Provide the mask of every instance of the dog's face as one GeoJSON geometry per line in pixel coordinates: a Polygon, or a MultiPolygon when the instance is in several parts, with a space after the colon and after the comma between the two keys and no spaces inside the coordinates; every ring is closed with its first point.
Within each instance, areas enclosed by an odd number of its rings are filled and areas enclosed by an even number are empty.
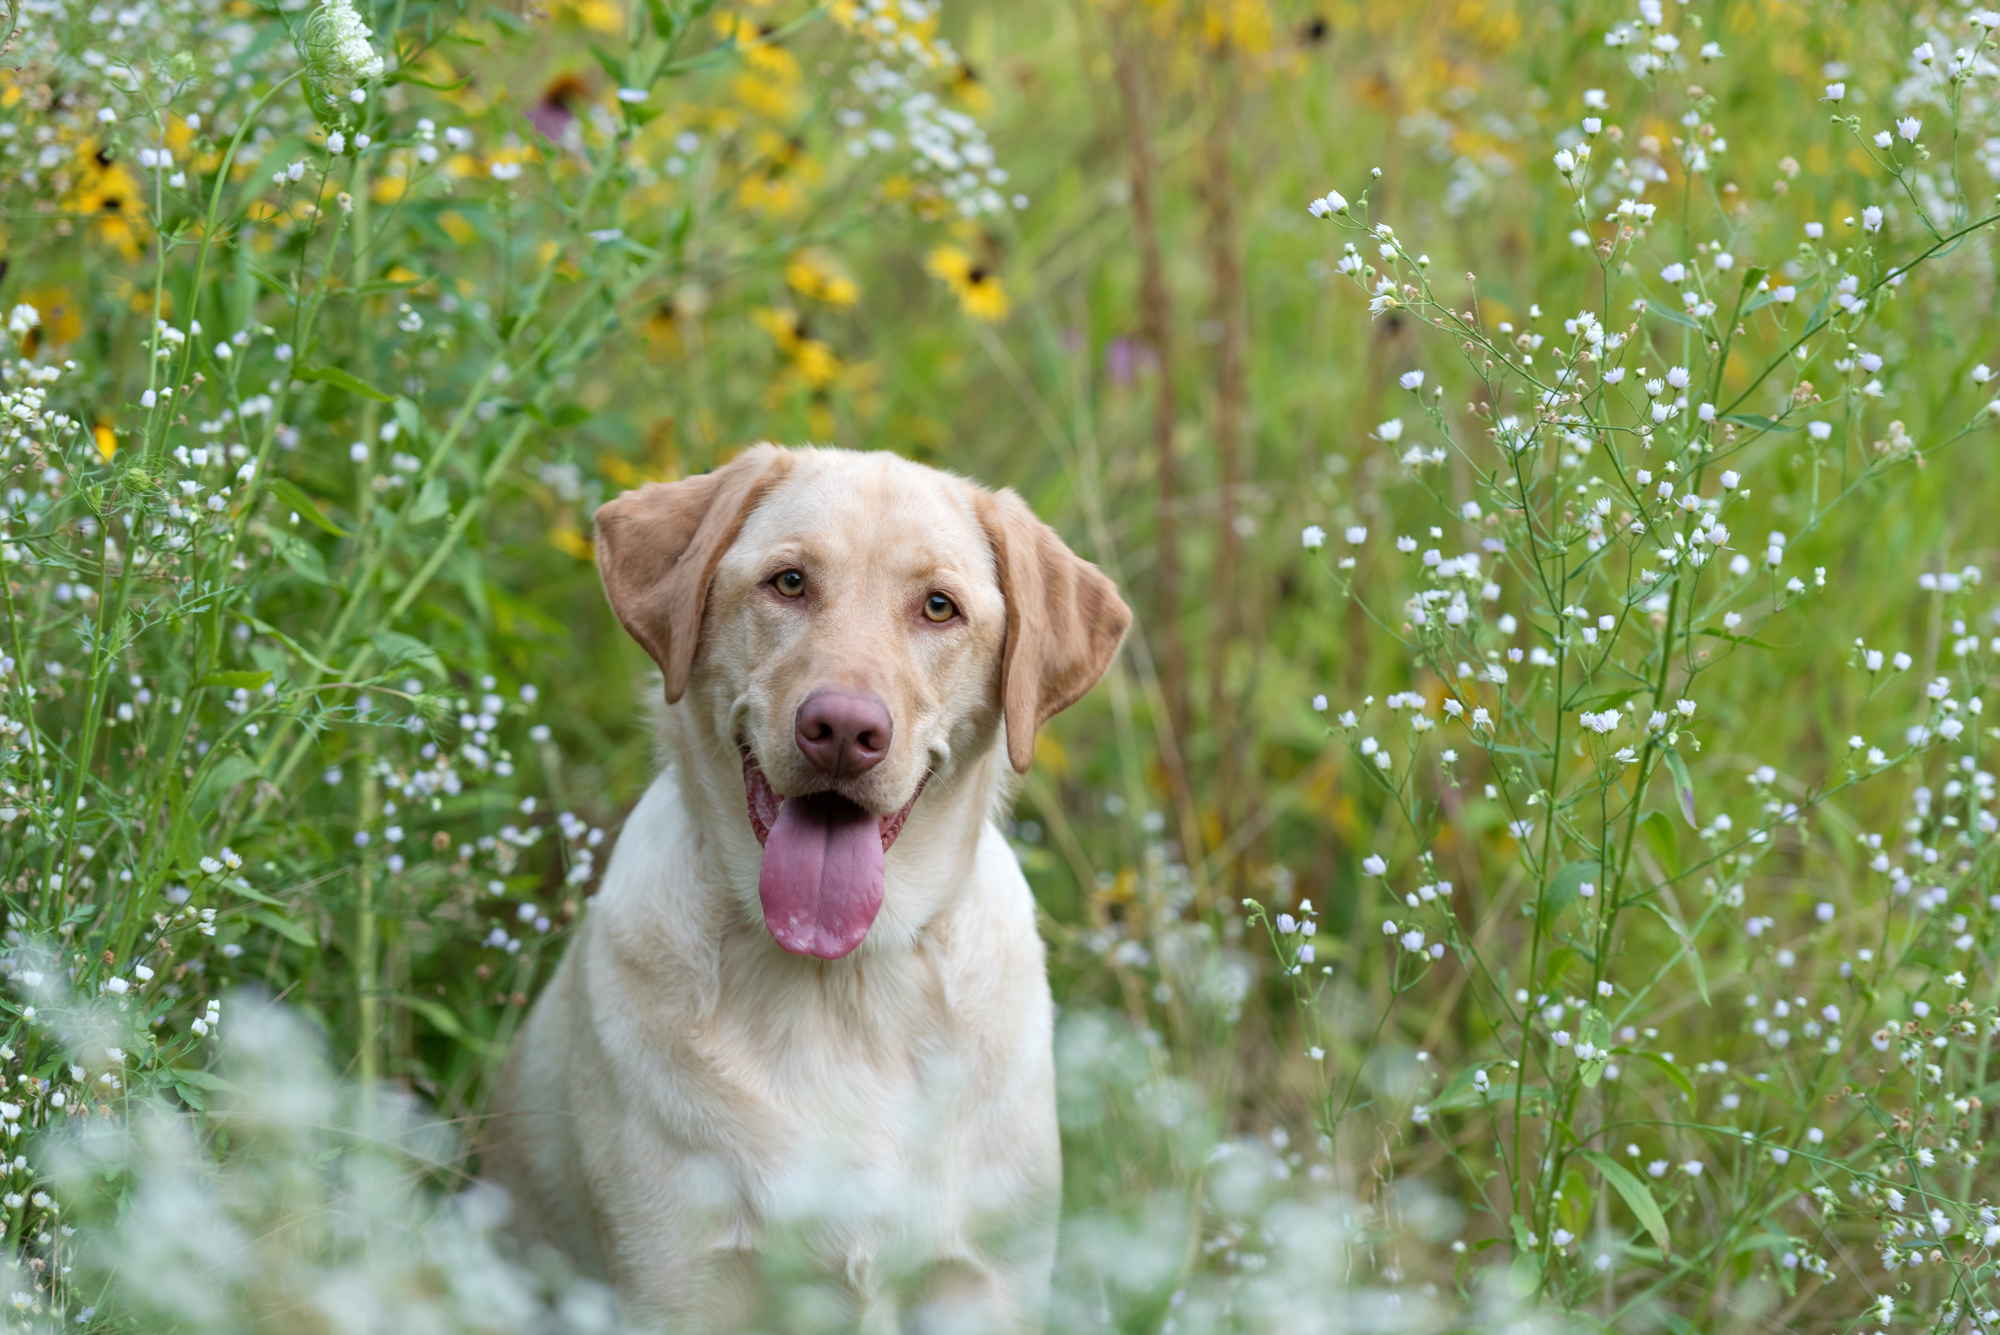
{"type": "Polygon", "coordinates": [[[982,742],[989,744],[1000,719],[999,681],[1006,616],[995,557],[966,483],[887,454],[805,458],[757,504],[714,572],[697,665],[699,686],[710,709],[726,710],[725,728],[777,798],[835,793],[886,823],[902,817],[929,776],[945,777],[982,742]]]}
{"type": "Polygon", "coordinates": [[[1035,728],[1094,684],[1122,639],[1130,615],[1105,578],[1073,555],[1009,493],[996,494],[889,454],[759,447],[711,475],[629,493],[599,510],[599,559],[614,611],[662,666],[668,697],[702,713],[706,731],[742,757],[745,820],[763,846],[759,894],[767,927],[778,944],[796,953],[838,959],[859,945],[882,906],[885,858],[928,783],[947,787],[989,752],[1005,712],[1010,759],[1025,770],[1035,728]]]}

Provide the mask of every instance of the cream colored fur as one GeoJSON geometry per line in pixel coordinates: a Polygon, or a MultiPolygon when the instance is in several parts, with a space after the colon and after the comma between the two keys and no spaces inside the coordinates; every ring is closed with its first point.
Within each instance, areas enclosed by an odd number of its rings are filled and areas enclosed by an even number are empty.
{"type": "Polygon", "coordinates": [[[620,497],[600,517],[600,558],[614,606],[674,682],[677,644],[686,691],[660,718],[665,767],[627,820],[600,890],[511,1050],[483,1142],[485,1173],[512,1193],[517,1228],[612,1282],[633,1316],[696,1330],[792,1329],[812,1322],[785,1310],[807,1284],[863,1330],[1029,1331],[1039,1327],[1052,1262],[1060,1179],[1051,1047],[1052,1006],[1030,890],[993,818],[1008,798],[1007,731],[1025,758],[1034,728],[1094,682],[1114,653],[1129,616],[1106,581],[1065,549],[1018,501],[888,454],[758,449],[713,475],[620,497]],[[882,910],[858,950],[832,962],[784,952],[767,932],[758,903],[760,847],[748,818],[740,747],[748,746],[781,795],[824,789],[792,741],[793,714],[806,694],[822,686],[874,691],[889,705],[896,729],[888,757],[839,791],[881,816],[899,809],[929,776],[886,860],[882,910]],[[794,605],[772,594],[772,577],[792,566],[805,571],[815,605],[794,605]],[[941,589],[959,607],[963,622],[944,628],[921,619],[923,599],[941,589]]]}

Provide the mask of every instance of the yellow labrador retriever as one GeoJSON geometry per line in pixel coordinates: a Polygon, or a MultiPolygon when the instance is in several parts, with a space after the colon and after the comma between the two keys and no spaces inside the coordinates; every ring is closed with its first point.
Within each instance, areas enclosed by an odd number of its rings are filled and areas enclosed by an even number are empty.
{"type": "Polygon", "coordinates": [[[508,1055],[485,1145],[486,1174],[510,1190],[518,1229],[611,1281],[631,1311],[686,1329],[1029,1331],[1040,1326],[1052,1262],[1060,1182],[1051,1046],[1052,1005],[1030,891],[993,817],[1032,758],[1035,730],[1095,684],[1118,650],[1131,616],[1109,580],[1070,551],[1011,491],[995,493],[890,454],[758,446],[713,473],[627,493],[598,510],[598,562],[612,609],[664,674],[663,744],[670,761],[628,819],[598,896],[508,1055]]]}

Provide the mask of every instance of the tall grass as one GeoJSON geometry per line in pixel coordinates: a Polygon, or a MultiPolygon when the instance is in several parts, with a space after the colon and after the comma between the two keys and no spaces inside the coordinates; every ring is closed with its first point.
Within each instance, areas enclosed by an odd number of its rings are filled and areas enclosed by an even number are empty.
{"type": "Polygon", "coordinates": [[[1994,21],[1978,8],[1273,4],[743,7],[700,0],[473,7],[448,4],[23,3],[0,40],[0,300],[6,333],[0,849],[11,958],[0,1047],[12,1322],[77,1328],[342,1328],[539,1329],[610,1324],[602,1293],[508,1258],[461,1150],[500,1058],[650,770],[643,662],[604,613],[589,560],[590,509],[629,484],[704,469],[758,437],[883,446],[1023,490],[1141,609],[1130,649],[1092,700],[1048,734],[1009,829],[1043,906],[1058,996],[1068,1210],[1052,1324],[1066,1330],[1445,1328],[1559,1319],[1613,1329],[1992,1328],[1993,1188],[1983,1148],[1996,1010],[1993,576],[1994,21]]]}

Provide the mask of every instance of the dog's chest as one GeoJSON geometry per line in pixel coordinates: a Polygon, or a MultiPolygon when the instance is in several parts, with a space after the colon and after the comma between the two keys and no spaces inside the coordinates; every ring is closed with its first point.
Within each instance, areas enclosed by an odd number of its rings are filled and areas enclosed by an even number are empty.
{"type": "Polygon", "coordinates": [[[741,1225],[754,1228],[806,1222],[850,1236],[892,1231],[910,1243],[930,1234],[959,1235],[983,1161],[997,1146],[981,1141],[976,1124],[990,1118],[991,1053],[948,1021],[860,1033],[838,1013],[805,1010],[783,1015],[718,1015],[714,1029],[696,1046],[724,1081],[701,1083],[720,1096],[699,1120],[715,1129],[714,1143],[687,1148],[714,1155],[727,1166],[741,1225]]]}

